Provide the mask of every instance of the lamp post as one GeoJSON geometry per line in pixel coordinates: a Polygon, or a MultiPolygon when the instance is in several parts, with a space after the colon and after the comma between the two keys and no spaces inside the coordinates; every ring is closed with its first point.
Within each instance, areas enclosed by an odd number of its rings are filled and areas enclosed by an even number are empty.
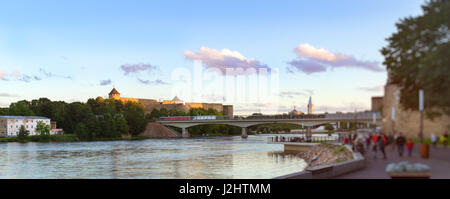
{"type": "Polygon", "coordinates": [[[422,89],[420,89],[419,92],[419,103],[420,119],[420,127],[419,136],[420,144],[424,143],[423,142],[423,117],[424,101],[424,93],[422,89]]]}
{"type": "Polygon", "coordinates": [[[392,122],[392,134],[395,134],[395,108],[393,105],[392,110],[391,116],[392,122]]]}
{"type": "Polygon", "coordinates": [[[429,148],[428,144],[423,143],[423,120],[424,102],[424,92],[421,88],[419,91],[419,102],[420,120],[420,124],[419,139],[421,148],[421,157],[424,158],[428,158],[429,156],[429,148]]]}

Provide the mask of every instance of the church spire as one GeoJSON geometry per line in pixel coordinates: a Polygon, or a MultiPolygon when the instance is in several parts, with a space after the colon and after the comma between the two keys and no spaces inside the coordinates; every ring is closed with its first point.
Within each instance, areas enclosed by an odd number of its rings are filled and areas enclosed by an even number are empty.
{"type": "Polygon", "coordinates": [[[309,101],[307,106],[308,110],[308,114],[313,114],[313,109],[312,98],[310,95],[309,101]]]}

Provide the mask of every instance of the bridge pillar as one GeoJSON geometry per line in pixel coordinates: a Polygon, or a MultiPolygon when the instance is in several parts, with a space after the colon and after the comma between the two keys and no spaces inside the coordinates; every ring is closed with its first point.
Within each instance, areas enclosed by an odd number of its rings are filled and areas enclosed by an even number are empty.
{"type": "Polygon", "coordinates": [[[249,137],[248,136],[247,132],[247,128],[246,127],[242,127],[242,136],[240,137],[245,138],[249,137]]]}
{"type": "Polygon", "coordinates": [[[182,128],[182,136],[183,138],[187,138],[191,136],[190,135],[187,128],[182,128]]]}
{"type": "Polygon", "coordinates": [[[306,142],[311,142],[312,140],[312,127],[306,127],[306,135],[305,133],[306,142]]]}

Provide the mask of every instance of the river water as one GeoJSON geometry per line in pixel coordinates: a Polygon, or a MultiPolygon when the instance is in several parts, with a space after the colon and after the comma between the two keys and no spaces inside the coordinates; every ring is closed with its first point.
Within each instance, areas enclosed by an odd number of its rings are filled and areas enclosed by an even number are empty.
{"type": "Polygon", "coordinates": [[[246,140],[238,136],[231,137],[196,138],[186,139],[153,139],[134,141],[75,142],[69,143],[6,143],[0,144],[0,178],[117,178],[240,178],[270,178],[301,171],[306,167],[306,162],[292,154],[283,154],[283,145],[277,144],[267,144],[267,136],[249,136],[246,140]]]}

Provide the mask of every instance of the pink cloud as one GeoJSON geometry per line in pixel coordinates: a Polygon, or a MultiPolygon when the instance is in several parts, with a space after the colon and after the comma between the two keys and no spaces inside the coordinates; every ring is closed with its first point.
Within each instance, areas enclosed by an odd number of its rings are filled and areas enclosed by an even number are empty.
{"type": "Polygon", "coordinates": [[[247,58],[237,51],[233,51],[225,48],[221,50],[212,49],[205,47],[201,47],[197,53],[191,51],[185,50],[184,53],[185,57],[190,60],[195,60],[200,61],[208,68],[212,68],[219,69],[223,74],[227,74],[231,71],[235,71],[232,75],[245,74],[243,71],[253,71],[247,69],[254,69],[255,72],[261,69],[267,69],[269,72],[270,68],[266,65],[261,63],[257,60],[251,58],[247,58]],[[242,69],[242,72],[235,72],[238,71],[235,69],[242,69]]]}
{"type": "Polygon", "coordinates": [[[20,76],[20,73],[18,72],[11,73],[7,73],[3,71],[0,69],[0,80],[7,80],[6,77],[16,77],[20,76]]]}
{"type": "Polygon", "coordinates": [[[308,44],[301,44],[294,50],[299,58],[299,60],[294,60],[288,63],[299,71],[309,74],[320,72],[324,72],[330,69],[341,67],[348,67],[359,68],[376,72],[381,72],[385,71],[378,62],[374,61],[368,61],[360,60],[352,56],[341,53],[334,53],[325,49],[321,48],[320,49],[308,44]]]}

